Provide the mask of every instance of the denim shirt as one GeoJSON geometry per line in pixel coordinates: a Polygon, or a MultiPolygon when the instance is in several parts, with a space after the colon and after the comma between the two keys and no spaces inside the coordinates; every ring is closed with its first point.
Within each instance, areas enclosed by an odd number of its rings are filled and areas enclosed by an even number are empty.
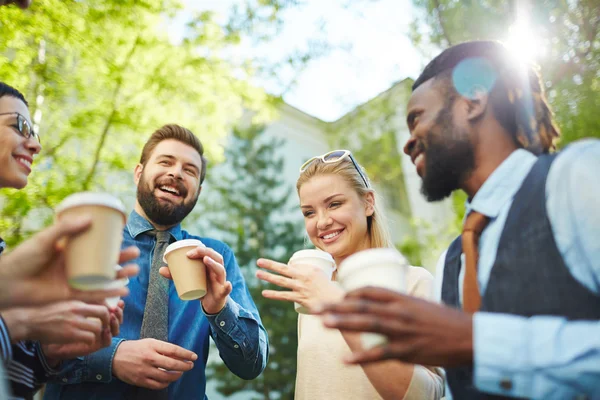
{"type": "MultiPolygon", "coordinates": [[[[524,317],[498,313],[476,312],[473,320],[474,364],[474,384],[480,390],[488,393],[508,396],[541,399],[600,398],[600,321],[569,321],[562,317],[546,316],[524,317]]],[[[600,186],[597,181],[600,170],[600,140],[589,139],[575,142],[560,152],[551,167],[546,182],[546,206],[557,247],[571,275],[592,292],[600,295],[600,186]]],[[[478,282],[481,293],[485,291],[495,259],[500,238],[514,197],[536,160],[534,155],[522,149],[513,152],[488,178],[466,208],[467,214],[473,209],[489,217],[490,222],[482,233],[479,243],[478,282]]],[[[446,256],[444,252],[436,268],[436,296],[441,298],[441,284],[446,256]]],[[[464,276],[464,254],[459,279],[459,294],[461,294],[464,276]]]]}
{"type": "MultiPolygon", "coordinates": [[[[243,379],[254,379],[265,369],[268,356],[268,338],[233,253],[227,245],[214,239],[194,236],[182,230],[179,224],[168,230],[176,241],[191,238],[201,240],[206,246],[215,250],[223,256],[227,279],[232,283],[233,289],[223,310],[215,315],[206,315],[203,311],[199,300],[185,301],[179,299],[173,282],[169,281],[168,341],[196,353],[198,357],[193,369],[184,373],[180,379],[170,384],[168,391],[170,399],[205,399],[206,379],[205,370],[209,347],[209,334],[213,339],[219,351],[220,356],[231,371],[243,379]]],[[[124,340],[135,340],[139,338],[149,282],[149,275],[155,242],[154,238],[144,233],[153,229],[152,225],[133,210],[124,231],[123,248],[134,245],[140,249],[141,255],[136,261],[140,268],[140,274],[129,281],[130,294],[125,299],[124,320],[120,330],[120,337],[112,339],[112,345],[88,356],[64,362],[60,372],[48,386],[44,399],[126,399],[131,386],[112,376],[112,360],[119,344],[124,340]]]]}

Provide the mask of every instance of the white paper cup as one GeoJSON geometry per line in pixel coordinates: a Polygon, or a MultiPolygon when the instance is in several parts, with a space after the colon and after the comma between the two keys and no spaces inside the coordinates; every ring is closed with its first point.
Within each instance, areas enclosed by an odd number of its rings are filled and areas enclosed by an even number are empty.
{"type": "Polygon", "coordinates": [[[207,282],[206,267],[201,259],[191,259],[186,256],[187,252],[199,246],[206,247],[201,241],[196,239],[184,239],[173,243],[168,246],[164,253],[163,260],[168,266],[172,276],[178,295],[181,300],[192,300],[199,299],[205,296],[207,291],[207,282]]]}
{"type": "MultiPolygon", "coordinates": [[[[293,254],[288,263],[288,264],[296,266],[311,265],[319,267],[327,276],[330,281],[336,268],[334,260],[329,253],[315,249],[299,250],[293,254]]],[[[309,310],[300,304],[294,303],[295,310],[299,313],[308,314],[309,310]]]]}
{"type": "Polygon", "coordinates": [[[89,229],[67,240],[65,251],[67,279],[71,287],[81,290],[91,290],[99,284],[107,283],[113,281],[115,277],[114,265],[118,262],[122,240],[123,230],[126,220],[125,208],[119,199],[107,193],[82,192],[67,196],[56,209],[56,216],[58,220],[65,217],[89,216],[93,219],[89,229]]]}
{"type": "MultiPolygon", "coordinates": [[[[370,286],[379,287],[403,293],[407,292],[406,291],[405,275],[409,265],[407,261],[401,253],[394,249],[388,248],[376,248],[362,251],[354,254],[343,261],[339,266],[337,278],[339,283],[345,291],[351,291],[360,288],[370,286]]],[[[363,333],[361,336],[361,343],[365,349],[371,348],[380,345],[385,344],[387,340],[385,336],[373,333],[363,333]]]]}

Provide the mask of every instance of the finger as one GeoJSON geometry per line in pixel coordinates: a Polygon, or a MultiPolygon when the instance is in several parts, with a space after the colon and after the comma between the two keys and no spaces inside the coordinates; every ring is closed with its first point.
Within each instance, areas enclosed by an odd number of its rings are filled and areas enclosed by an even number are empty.
{"type": "Polygon", "coordinates": [[[346,298],[357,299],[361,299],[368,300],[376,302],[397,302],[409,300],[413,297],[402,294],[396,291],[391,290],[378,287],[368,286],[370,287],[365,287],[354,290],[347,293],[346,298]]]}
{"type": "Polygon", "coordinates": [[[397,316],[399,309],[398,307],[388,307],[388,303],[382,303],[359,299],[346,299],[338,303],[320,304],[316,309],[318,314],[330,313],[333,314],[373,314],[383,316],[397,316]]]}
{"type": "Polygon", "coordinates": [[[396,338],[404,336],[408,336],[412,333],[409,329],[408,325],[395,319],[385,318],[364,314],[334,315],[328,314],[323,317],[323,323],[326,327],[349,331],[360,332],[368,332],[379,333],[396,338]]]}
{"type": "Polygon", "coordinates": [[[90,216],[64,216],[53,225],[47,228],[38,234],[38,240],[43,241],[50,241],[55,243],[64,237],[69,237],[80,233],[88,229],[91,225],[92,220],[90,216]]]}
{"type": "Polygon", "coordinates": [[[115,279],[119,279],[130,278],[137,275],[139,272],[139,266],[136,264],[128,264],[117,272],[116,277],[115,279]]]}
{"type": "Polygon", "coordinates": [[[183,372],[179,371],[171,371],[163,369],[157,368],[148,368],[148,372],[147,374],[148,378],[153,380],[161,384],[165,385],[164,387],[168,386],[171,383],[177,380],[182,376],[183,372]]]}
{"type": "Polygon", "coordinates": [[[276,285],[280,287],[289,289],[293,290],[297,288],[297,284],[295,280],[284,276],[272,274],[265,271],[260,270],[256,272],[256,277],[262,280],[276,285]]]}
{"type": "Polygon", "coordinates": [[[300,298],[299,294],[292,291],[283,291],[267,290],[263,290],[262,293],[263,297],[270,299],[284,301],[292,301],[299,302],[300,298]]]}
{"type": "Polygon", "coordinates": [[[155,341],[156,344],[155,349],[157,352],[165,356],[182,360],[189,361],[194,361],[199,357],[193,352],[176,345],[167,342],[159,341],[155,341]]]}
{"type": "Polygon", "coordinates": [[[123,319],[124,309],[118,306],[111,310],[111,312],[112,316],[110,317],[114,316],[119,324],[121,324],[123,323],[123,319]]]}
{"type": "Polygon", "coordinates": [[[75,307],[74,312],[79,315],[85,317],[90,318],[96,318],[100,320],[102,324],[102,327],[110,327],[110,313],[107,307],[102,305],[81,304],[75,307]]]}
{"type": "Polygon", "coordinates": [[[257,265],[261,268],[270,270],[284,276],[288,277],[293,278],[297,277],[296,269],[292,266],[274,261],[266,259],[257,259],[257,265]]]}
{"type": "Polygon", "coordinates": [[[383,360],[390,358],[384,346],[378,346],[370,349],[354,352],[349,355],[345,356],[343,361],[347,364],[359,364],[363,365],[383,360]]]}
{"type": "Polygon", "coordinates": [[[168,267],[160,267],[159,272],[159,274],[165,278],[169,279],[173,279],[169,269],[168,267]]]}
{"type": "Polygon", "coordinates": [[[140,253],[140,250],[135,246],[130,246],[126,248],[121,250],[119,260],[119,264],[127,262],[135,259],[139,257],[140,253]]]}
{"type": "Polygon", "coordinates": [[[201,246],[199,246],[187,252],[186,254],[188,258],[195,259],[202,259],[207,256],[215,260],[220,264],[224,264],[223,258],[221,254],[210,248],[201,246]]]}
{"type": "Polygon", "coordinates": [[[158,368],[162,368],[168,371],[172,371],[183,372],[191,370],[195,364],[191,361],[187,361],[158,354],[155,360],[153,360],[152,365],[158,368]]]}
{"type": "Polygon", "coordinates": [[[120,331],[120,324],[119,320],[117,316],[113,314],[110,319],[110,332],[112,336],[118,336],[120,331]]]}
{"type": "Polygon", "coordinates": [[[166,382],[158,381],[154,379],[148,377],[140,383],[140,386],[150,389],[155,390],[161,390],[167,388],[170,383],[171,382],[166,382]]]}
{"type": "Polygon", "coordinates": [[[218,263],[213,259],[211,257],[205,256],[203,260],[207,268],[207,272],[211,274],[211,278],[215,281],[222,285],[225,284],[226,278],[226,271],[223,265],[218,263]]]}

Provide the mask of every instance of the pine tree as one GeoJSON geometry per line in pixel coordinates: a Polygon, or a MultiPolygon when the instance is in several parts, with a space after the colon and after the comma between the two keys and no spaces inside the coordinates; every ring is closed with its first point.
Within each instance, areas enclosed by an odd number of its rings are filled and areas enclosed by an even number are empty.
{"type": "Polygon", "coordinates": [[[266,299],[261,295],[262,290],[275,287],[255,278],[257,258],[263,257],[286,262],[294,251],[303,248],[303,227],[299,219],[297,206],[291,209],[293,189],[284,183],[283,171],[283,156],[277,153],[283,142],[266,136],[262,127],[252,127],[248,129],[235,129],[225,152],[226,162],[210,171],[207,189],[210,193],[202,219],[210,225],[209,229],[218,231],[217,236],[232,247],[258,309],[263,323],[268,332],[270,345],[269,361],[265,371],[255,380],[245,381],[236,377],[222,364],[209,364],[207,371],[208,379],[218,379],[217,391],[225,395],[229,395],[247,389],[256,392],[257,399],[292,399],[294,394],[297,344],[297,315],[291,303],[266,299]]]}

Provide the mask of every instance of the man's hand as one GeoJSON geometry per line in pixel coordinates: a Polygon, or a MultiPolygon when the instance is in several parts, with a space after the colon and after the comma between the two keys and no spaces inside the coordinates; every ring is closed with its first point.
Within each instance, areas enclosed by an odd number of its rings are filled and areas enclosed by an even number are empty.
{"type": "Polygon", "coordinates": [[[48,364],[53,367],[57,365],[60,361],[88,355],[110,345],[113,337],[119,335],[120,325],[123,321],[124,300],[120,300],[117,307],[111,311],[110,318],[110,330],[104,329],[99,337],[93,343],[79,342],[74,342],[62,344],[43,344],[42,348],[47,360],[48,364]]]}
{"type": "MultiPolygon", "coordinates": [[[[90,227],[92,221],[88,218],[63,218],[55,224],[45,229],[20,245],[13,251],[0,257],[0,307],[26,306],[47,304],[51,302],[74,299],[92,303],[101,303],[106,297],[125,296],[129,293],[127,288],[107,290],[82,291],[71,288],[68,284],[65,268],[64,245],[67,238],[77,235],[90,227]]],[[[131,247],[121,251],[119,263],[134,259],[139,256],[139,249],[131,247]]],[[[133,264],[122,269],[118,273],[117,278],[130,277],[137,274],[138,267],[133,264]]]]}
{"type": "Polygon", "coordinates": [[[180,378],[184,372],[192,369],[197,358],[196,354],[177,345],[153,339],[143,339],[139,340],[125,340],[119,345],[114,356],[112,370],[114,375],[119,379],[129,384],[154,390],[164,389],[171,383],[180,378]]]}
{"type": "Polygon", "coordinates": [[[373,332],[385,335],[388,340],[387,344],[353,354],[344,361],[353,364],[363,364],[388,359],[395,359],[410,363],[433,366],[454,366],[471,364],[473,360],[473,324],[471,315],[458,310],[381,288],[368,287],[355,290],[348,293],[341,303],[324,305],[315,311],[324,316],[323,321],[327,327],[340,329],[342,331],[373,332]]]}
{"type": "MultiPolygon", "coordinates": [[[[222,255],[208,247],[199,246],[194,249],[187,252],[188,259],[201,259],[204,263],[206,267],[207,281],[207,294],[201,299],[202,307],[207,314],[218,314],[224,307],[228,297],[232,290],[232,284],[226,280],[226,272],[222,255]]],[[[159,272],[164,278],[173,279],[167,267],[161,267],[159,272]]]]}
{"type": "Polygon", "coordinates": [[[110,314],[108,308],[103,305],[92,305],[77,301],[65,301],[51,304],[47,306],[36,308],[23,308],[9,309],[1,313],[14,343],[23,340],[35,340],[45,343],[51,343],[62,344],[74,342],[79,342],[92,345],[104,332],[110,335],[110,314]]]}

